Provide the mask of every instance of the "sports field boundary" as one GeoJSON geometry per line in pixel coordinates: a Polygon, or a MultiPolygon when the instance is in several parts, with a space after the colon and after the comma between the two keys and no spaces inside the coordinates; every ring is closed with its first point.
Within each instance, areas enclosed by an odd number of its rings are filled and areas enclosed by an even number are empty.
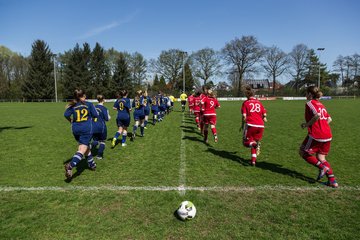
{"type": "Polygon", "coordinates": [[[209,187],[175,186],[125,186],[107,185],[102,186],[49,186],[27,187],[22,187],[0,186],[0,192],[13,192],[26,191],[30,192],[47,191],[91,191],[153,191],[163,192],[176,191],[182,192],[187,191],[212,192],[250,192],[263,191],[267,192],[286,191],[299,191],[303,192],[322,191],[360,191],[360,186],[342,186],[336,189],[325,186],[308,187],[300,186],[269,185],[250,187],[252,186],[233,186],[223,187],[219,186],[209,187]]]}

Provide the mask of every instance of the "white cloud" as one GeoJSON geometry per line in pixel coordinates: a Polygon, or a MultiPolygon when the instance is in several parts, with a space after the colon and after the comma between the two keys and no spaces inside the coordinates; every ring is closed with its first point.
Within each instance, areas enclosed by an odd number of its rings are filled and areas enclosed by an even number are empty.
{"type": "Polygon", "coordinates": [[[78,38],[79,39],[84,39],[98,35],[102,33],[120,26],[121,25],[123,25],[132,21],[136,15],[137,15],[138,11],[135,11],[133,14],[129,15],[125,18],[119,21],[115,21],[109,24],[102,26],[93,28],[78,38]]]}

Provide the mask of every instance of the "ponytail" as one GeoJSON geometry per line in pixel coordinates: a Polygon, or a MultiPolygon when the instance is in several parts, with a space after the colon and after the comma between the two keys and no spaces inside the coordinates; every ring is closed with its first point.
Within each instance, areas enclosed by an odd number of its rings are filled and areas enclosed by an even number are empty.
{"type": "Polygon", "coordinates": [[[75,90],[73,95],[74,99],[67,104],[66,108],[72,107],[77,103],[81,101],[80,99],[85,96],[85,92],[81,89],[77,89],[75,90]]]}
{"type": "Polygon", "coordinates": [[[319,89],[319,88],[315,86],[311,86],[307,88],[307,93],[310,94],[311,94],[312,98],[315,99],[320,99],[321,96],[323,96],[323,94],[319,89]]]}

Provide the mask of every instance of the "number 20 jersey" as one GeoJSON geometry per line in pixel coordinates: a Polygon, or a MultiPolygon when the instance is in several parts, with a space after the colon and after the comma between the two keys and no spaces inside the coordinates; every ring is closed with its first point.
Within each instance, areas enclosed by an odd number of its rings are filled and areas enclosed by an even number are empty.
{"type": "Polygon", "coordinates": [[[310,121],[314,115],[318,114],[321,116],[320,117],[312,126],[308,127],[308,135],[314,139],[320,142],[324,142],[331,141],[332,139],[332,133],[329,125],[327,120],[330,116],[327,112],[326,108],[324,106],[320,101],[316,100],[312,99],[314,100],[311,100],[306,103],[305,112],[305,118],[306,122],[310,121]]]}
{"type": "Polygon", "coordinates": [[[250,98],[244,101],[242,105],[241,112],[242,114],[246,114],[246,124],[249,126],[255,127],[264,128],[264,123],[263,118],[266,111],[261,102],[257,99],[253,97],[250,97],[250,98]]]}

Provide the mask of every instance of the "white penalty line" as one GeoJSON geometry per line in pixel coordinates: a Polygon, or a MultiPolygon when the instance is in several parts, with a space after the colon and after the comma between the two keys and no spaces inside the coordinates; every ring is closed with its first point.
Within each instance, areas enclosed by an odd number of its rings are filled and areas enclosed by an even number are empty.
{"type": "Polygon", "coordinates": [[[271,192],[282,191],[300,191],[304,192],[321,191],[339,191],[360,191],[360,186],[342,186],[336,189],[325,186],[309,187],[275,185],[273,186],[267,185],[263,186],[258,186],[252,187],[244,186],[235,187],[237,186],[229,187],[220,187],[216,186],[212,187],[202,187],[180,186],[174,186],[176,187],[168,186],[62,186],[64,187],[56,186],[28,187],[22,187],[0,186],[0,192],[8,192],[27,191],[31,192],[40,191],[155,191],[164,192],[177,191],[181,192],[186,191],[214,192],[248,192],[267,191],[271,192]]]}

